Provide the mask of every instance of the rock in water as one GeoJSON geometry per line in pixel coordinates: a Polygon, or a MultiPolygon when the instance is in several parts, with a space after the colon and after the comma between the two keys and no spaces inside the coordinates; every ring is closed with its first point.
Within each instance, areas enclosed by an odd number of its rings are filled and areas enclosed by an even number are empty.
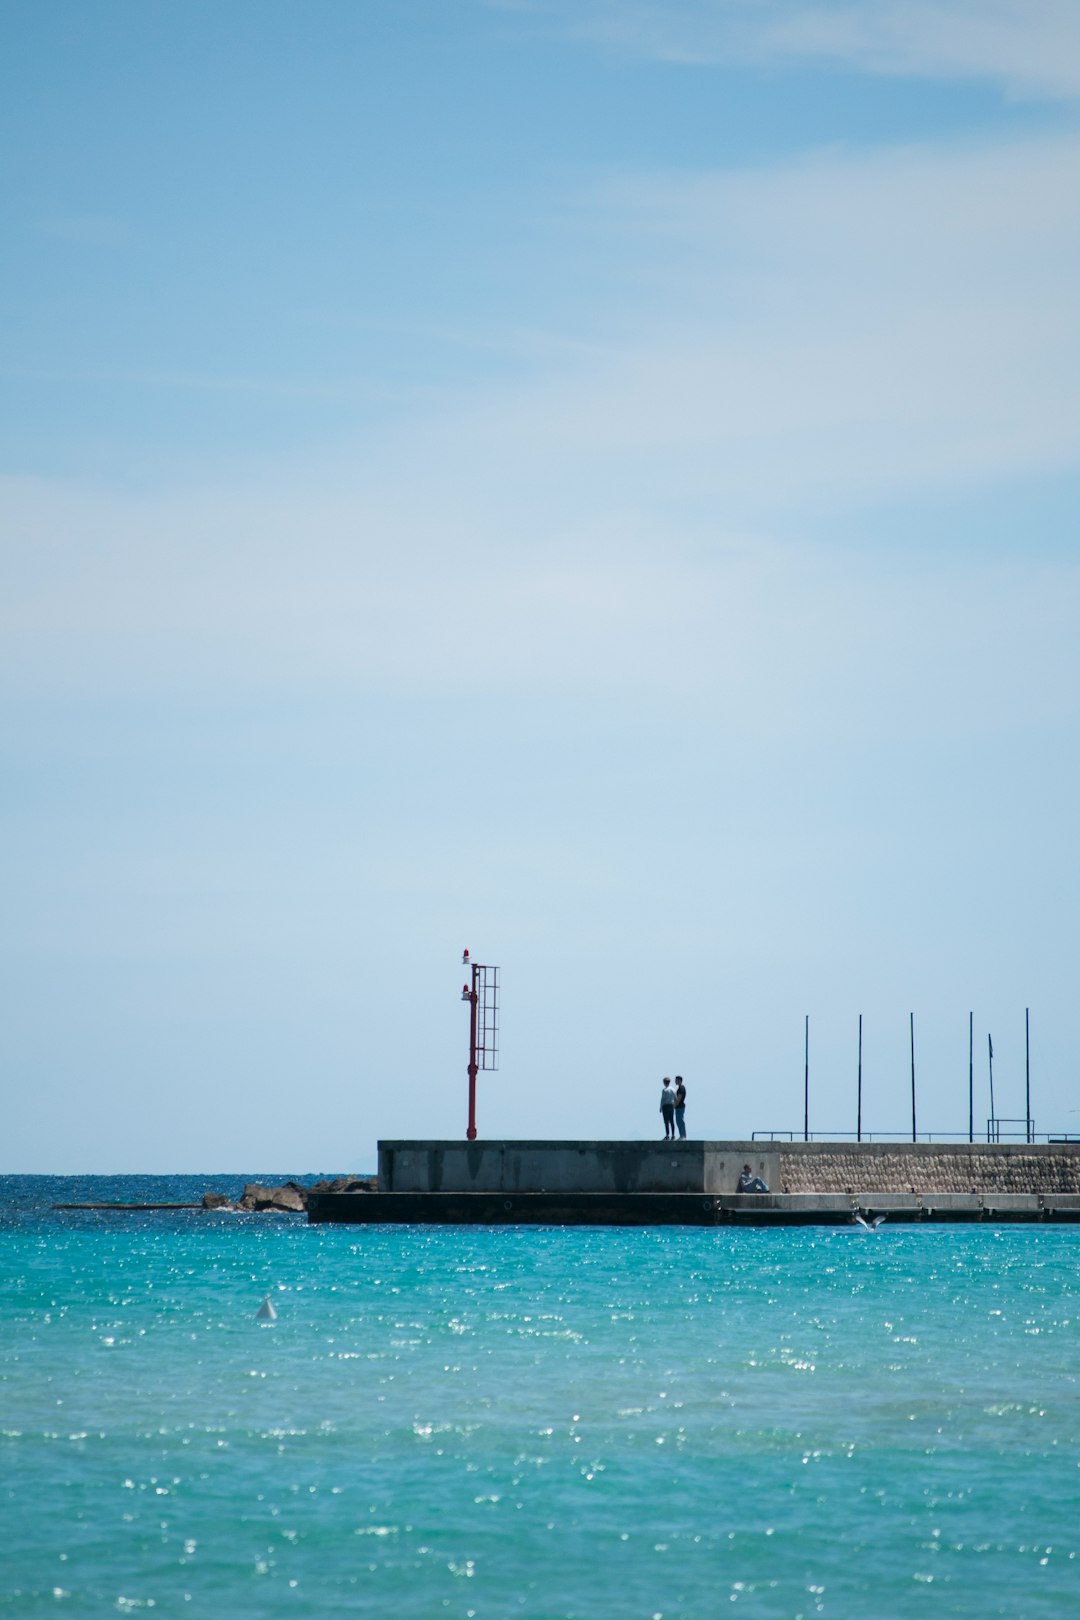
{"type": "Polygon", "coordinates": [[[234,1204],[217,1194],[204,1194],[204,1207],[229,1207],[247,1212],[305,1213],[309,1192],[373,1192],[378,1190],[377,1175],[355,1177],[345,1176],[316,1182],[311,1188],[291,1180],[276,1188],[254,1183],[246,1184],[240,1197],[234,1204]]]}
{"type": "Polygon", "coordinates": [[[365,1175],[363,1176],[342,1176],[315,1182],[307,1191],[340,1193],[373,1192],[378,1190],[378,1175],[365,1175]]]}
{"type": "Polygon", "coordinates": [[[254,1183],[248,1183],[237,1205],[243,1211],[271,1211],[295,1213],[302,1213],[306,1206],[304,1192],[294,1184],[271,1188],[254,1183]]]}
{"type": "Polygon", "coordinates": [[[272,1190],[272,1198],[266,1207],[272,1210],[301,1213],[306,1209],[306,1196],[304,1191],[294,1184],[286,1184],[272,1190]]]}
{"type": "Polygon", "coordinates": [[[272,1321],[276,1320],[277,1312],[268,1293],[257,1311],[256,1315],[256,1319],[262,1321],[272,1321]]]}

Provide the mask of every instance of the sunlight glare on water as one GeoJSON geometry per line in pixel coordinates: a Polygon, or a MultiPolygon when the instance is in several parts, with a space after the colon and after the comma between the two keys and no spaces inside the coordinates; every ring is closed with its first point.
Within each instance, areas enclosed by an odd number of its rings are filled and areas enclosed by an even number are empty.
{"type": "Polygon", "coordinates": [[[262,1215],[49,1215],[41,1188],[9,1179],[0,1242],[0,1486],[5,1532],[0,1615],[221,1614],[238,1604],[262,1615],[628,1617],[790,1616],[1064,1616],[1080,1606],[1080,1407],[1077,1400],[1080,1230],[1058,1226],[760,1230],[309,1227],[300,1219],[262,1215]],[[255,1320],[269,1290],[278,1320],[255,1320]]]}

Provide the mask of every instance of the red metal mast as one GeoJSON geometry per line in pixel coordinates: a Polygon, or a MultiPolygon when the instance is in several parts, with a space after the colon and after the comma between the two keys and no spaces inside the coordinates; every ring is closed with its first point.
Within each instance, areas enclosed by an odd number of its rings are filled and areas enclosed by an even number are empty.
{"type": "Polygon", "coordinates": [[[461,961],[471,970],[471,982],[463,986],[461,999],[470,1003],[470,1030],[468,1076],[468,1115],[467,1140],[476,1140],[476,1080],[479,1069],[494,1070],[498,1068],[498,1009],[499,991],[497,966],[473,963],[466,948],[461,961]]]}

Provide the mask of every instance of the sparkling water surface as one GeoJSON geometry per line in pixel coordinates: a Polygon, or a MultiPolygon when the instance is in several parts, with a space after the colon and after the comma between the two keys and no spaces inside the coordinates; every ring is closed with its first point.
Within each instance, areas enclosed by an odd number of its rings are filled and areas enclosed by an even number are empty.
{"type": "Polygon", "coordinates": [[[238,1191],[240,1177],[0,1180],[0,1615],[328,1615],[597,1617],[1047,1616],[1080,1614],[1080,1228],[957,1226],[760,1230],[309,1227],[301,1217],[201,1213],[53,1214],[58,1198],[196,1198],[209,1186],[238,1191]],[[254,1317],[267,1290],[279,1313],[272,1324],[254,1317]]]}

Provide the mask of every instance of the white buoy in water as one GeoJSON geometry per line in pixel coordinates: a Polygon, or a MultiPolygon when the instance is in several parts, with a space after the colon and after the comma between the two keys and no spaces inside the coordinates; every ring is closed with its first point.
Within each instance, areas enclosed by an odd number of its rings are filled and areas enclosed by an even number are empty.
{"type": "Polygon", "coordinates": [[[277,1313],[268,1292],[256,1313],[256,1319],[262,1321],[272,1321],[276,1320],[277,1313]]]}

